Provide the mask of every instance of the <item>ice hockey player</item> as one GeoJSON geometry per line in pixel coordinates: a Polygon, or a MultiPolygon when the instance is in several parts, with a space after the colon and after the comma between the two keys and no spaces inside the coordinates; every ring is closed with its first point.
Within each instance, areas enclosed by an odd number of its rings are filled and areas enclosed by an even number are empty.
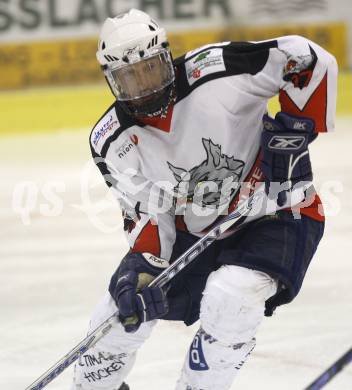
{"type": "MultiPolygon", "coordinates": [[[[230,388],[239,370],[255,346],[256,332],[265,315],[269,317],[277,306],[291,302],[300,290],[304,277],[324,230],[324,218],[321,204],[312,184],[312,173],[308,145],[319,133],[334,130],[337,66],[334,57],[312,41],[299,36],[286,36],[261,42],[223,42],[206,45],[173,60],[165,30],[146,13],[133,9],[126,13],[106,20],[102,28],[97,55],[108,84],[117,99],[97,123],[90,136],[91,151],[96,164],[121,206],[126,234],[130,249],[113,273],[107,293],[92,315],[90,330],[95,328],[118,309],[120,322],[78,361],[75,367],[73,390],[115,390],[129,388],[124,382],[134,363],[137,351],[149,336],[158,319],[184,322],[187,326],[199,320],[199,328],[188,351],[175,390],[225,390],[230,388]],[[265,198],[240,227],[210,245],[193,263],[174,278],[166,290],[147,286],[148,282],[188,248],[225,214],[234,210],[240,201],[259,187],[265,189],[265,198]],[[273,118],[267,114],[267,101],[275,95],[279,96],[281,111],[273,118]]],[[[153,388],[152,380],[148,379],[148,388],[153,388]]]]}

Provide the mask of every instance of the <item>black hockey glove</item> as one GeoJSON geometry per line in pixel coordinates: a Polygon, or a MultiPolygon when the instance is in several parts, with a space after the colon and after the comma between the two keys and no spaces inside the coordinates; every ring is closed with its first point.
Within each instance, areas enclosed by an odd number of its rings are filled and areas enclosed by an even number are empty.
{"type": "Polygon", "coordinates": [[[168,311],[168,302],[164,291],[158,287],[146,287],[150,282],[170,264],[167,261],[156,257],[148,253],[128,253],[122,260],[118,268],[110,280],[109,291],[115,301],[119,311],[119,317],[122,324],[127,332],[136,332],[141,323],[163,317],[168,311]]]}
{"type": "Polygon", "coordinates": [[[263,118],[263,132],[261,138],[261,145],[263,153],[261,164],[261,168],[265,176],[265,190],[271,199],[277,199],[278,206],[283,206],[287,200],[287,194],[298,182],[311,181],[313,177],[308,147],[308,143],[312,141],[316,136],[314,132],[315,125],[313,120],[307,118],[297,117],[279,111],[274,119],[265,114],[263,118]]]}

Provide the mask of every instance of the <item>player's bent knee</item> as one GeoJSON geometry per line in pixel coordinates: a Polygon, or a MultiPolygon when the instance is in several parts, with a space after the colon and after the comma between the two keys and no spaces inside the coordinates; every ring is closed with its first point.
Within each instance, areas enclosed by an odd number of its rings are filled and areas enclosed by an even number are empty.
{"type": "Polygon", "coordinates": [[[201,325],[206,332],[221,342],[227,344],[233,344],[247,342],[253,338],[264,316],[265,302],[268,298],[275,294],[277,287],[277,282],[265,273],[233,265],[224,265],[209,276],[202,298],[200,315],[201,325]]]}

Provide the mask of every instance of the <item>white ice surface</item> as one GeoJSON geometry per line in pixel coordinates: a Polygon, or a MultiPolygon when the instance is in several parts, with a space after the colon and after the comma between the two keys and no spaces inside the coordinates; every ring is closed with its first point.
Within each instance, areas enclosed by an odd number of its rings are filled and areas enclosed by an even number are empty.
{"type": "MultiPolygon", "coordinates": [[[[90,156],[87,139],[89,131],[61,132],[49,135],[16,136],[0,139],[0,243],[0,390],[22,390],[66,353],[84,337],[90,314],[94,306],[106,289],[110,277],[127,247],[122,231],[120,213],[117,206],[106,194],[106,188],[94,167],[89,170],[89,187],[85,185],[90,156]],[[56,192],[56,209],[53,209],[53,200],[45,192],[55,182],[61,192],[56,192]],[[26,220],[18,211],[28,206],[32,209],[26,220]],[[23,194],[20,186],[23,181],[29,182],[23,194]]],[[[321,136],[312,146],[315,181],[332,215],[328,217],[325,235],[307,275],[302,291],[292,304],[279,308],[275,316],[264,321],[257,338],[257,347],[233,386],[233,390],[297,390],[302,389],[352,345],[352,175],[352,118],[339,119],[336,133],[321,136]],[[335,211],[336,202],[340,209],[335,211]]],[[[132,390],[172,390],[195,328],[188,328],[179,323],[161,322],[140,352],[135,369],[128,379],[132,390]]],[[[352,364],[327,385],[325,389],[352,390],[352,364]]],[[[68,390],[71,376],[71,369],[67,369],[61,376],[47,386],[48,390],[68,390]]]]}

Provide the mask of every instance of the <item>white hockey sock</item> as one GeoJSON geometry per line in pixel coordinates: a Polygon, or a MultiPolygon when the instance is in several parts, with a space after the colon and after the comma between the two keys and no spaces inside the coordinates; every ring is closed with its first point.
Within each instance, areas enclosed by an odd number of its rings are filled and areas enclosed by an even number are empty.
{"type": "MultiPolygon", "coordinates": [[[[136,352],[139,348],[150,335],[156,321],[150,321],[141,325],[137,332],[133,333],[126,333],[123,327],[120,323],[114,324],[111,330],[93,347],[88,350],[79,360],[75,365],[73,384],[70,390],[118,390],[133,366],[136,358],[136,352]]],[[[94,329],[113,314],[117,309],[115,304],[109,294],[107,294],[97,307],[92,317],[90,325],[90,330],[94,329]]]]}
{"type": "Polygon", "coordinates": [[[255,334],[264,316],[265,301],[276,292],[277,283],[267,274],[237,266],[229,266],[225,265],[213,272],[208,278],[201,303],[200,319],[201,327],[194,338],[185,360],[181,375],[175,390],[229,390],[237,373],[255,346],[255,334]]]}
{"type": "Polygon", "coordinates": [[[241,343],[233,345],[224,345],[200,329],[195,336],[186,357],[181,376],[177,383],[176,390],[213,390],[218,389],[225,390],[229,389],[237,373],[244,363],[255,346],[255,338],[246,343],[241,343]]]}
{"type": "Polygon", "coordinates": [[[71,390],[118,390],[124,379],[126,377],[133,366],[136,354],[125,354],[127,353],[112,354],[108,352],[101,351],[96,348],[92,348],[80,358],[75,367],[74,378],[71,390]]]}

